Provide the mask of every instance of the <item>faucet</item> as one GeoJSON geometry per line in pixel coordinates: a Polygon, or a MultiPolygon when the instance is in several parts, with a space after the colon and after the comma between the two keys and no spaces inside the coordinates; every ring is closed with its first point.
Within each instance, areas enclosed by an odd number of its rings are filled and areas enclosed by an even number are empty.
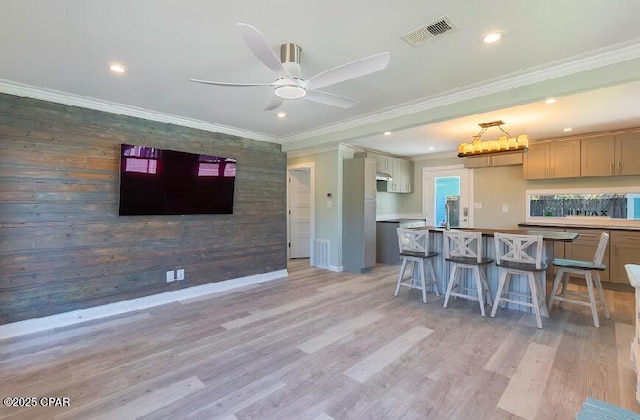
{"type": "Polygon", "coordinates": [[[445,204],[445,222],[444,226],[446,230],[450,230],[450,205],[447,201],[445,204]]]}

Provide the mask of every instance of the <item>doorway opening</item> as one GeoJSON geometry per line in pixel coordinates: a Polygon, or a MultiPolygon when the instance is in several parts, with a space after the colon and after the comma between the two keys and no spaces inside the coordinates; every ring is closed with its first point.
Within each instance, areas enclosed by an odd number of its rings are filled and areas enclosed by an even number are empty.
{"type": "Polygon", "coordinates": [[[473,172],[460,166],[445,167],[423,168],[423,175],[422,193],[423,201],[422,210],[428,226],[443,226],[448,222],[450,227],[473,227],[473,211],[470,205],[473,201],[473,172]]]}
{"type": "Polygon", "coordinates": [[[287,166],[287,259],[302,258],[310,258],[310,254],[312,247],[312,242],[315,235],[314,229],[315,223],[315,170],[313,162],[303,164],[287,166]]]}

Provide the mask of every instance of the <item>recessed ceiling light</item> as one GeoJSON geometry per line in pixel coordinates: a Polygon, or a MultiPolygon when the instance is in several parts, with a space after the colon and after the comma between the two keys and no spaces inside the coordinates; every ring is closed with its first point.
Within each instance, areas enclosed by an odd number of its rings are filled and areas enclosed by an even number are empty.
{"type": "Polygon", "coordinates": [[[428,150],[431,151],[435,150],[435,147],[429,147],[428,150]]]}
{"type": "Polygon", "coordinates": [[[387,131],[385,132],[384,133],[385,136],[390,136],[392,134],[391,131],[387,131]]]}
{"type": "Polygon", "coordinates": [[[574,129],[570,127],[566,128],[565,128],[561,131],[566,132],[570,132],[574,129]]]}
{"type": "Polygon", "coordinates": [[[554,98],[549,98],[545,100],[545,104],[552,104],[556,103],[557,100],[554,98]]]}
{"type": "Polygon", "coordinates": [[[278,118],[283,118],[287,116],[287,113],[285,112],[279,112],[276,114],[278,118]]]}
{"type": "Polygon", "coordinates": [[[489,44],[494,43],[502,39],[503,38],[505,33],[502,31],[494,31],[487,34],[482,37],[482,42],[486,44],[489,44]]]}
{"type": "Polygon", "coordinates": [[[123,66],[123,65],[115,63],[111,63],[109,67],[112,72],[119,73],[125,73],[126,71],[126,67],[123,66]]]}

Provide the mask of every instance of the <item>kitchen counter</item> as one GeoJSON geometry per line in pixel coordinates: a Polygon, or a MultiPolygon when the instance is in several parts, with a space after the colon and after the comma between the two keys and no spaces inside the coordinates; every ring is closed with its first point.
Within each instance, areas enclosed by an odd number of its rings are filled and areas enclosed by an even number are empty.
{"type": "Polygon", "coordinates": [[[619,226],[597,225],[565,224],[540,224],[521,223],[517,226],[526,228],[530,227],[535,228],[542,228],[546,227],[553,228],[581,229],[613,230],[626,231],[640,231],[640,227],[628,226],[619,226]]]}
{"type": "MultiPolygon", "coordinates": [[[[493,237],[496,232],[501,233],[531,235],[542,235],[545,241],[551,241],[570,242],[576,239],[579,234],[575,232],[566,232],[538,229],[522,229],[516,230],[500,229],[478,228],[456,228],[451,230],[457,230],[475,232],[481,232],[483,237],[493,237]]],[[[436,233],[441,233],[446,229],[439,227],[427,226],[428,229],[436,233]]],[[[425,229],[425,227],[416,227],[415,229],[425,229]]]]}

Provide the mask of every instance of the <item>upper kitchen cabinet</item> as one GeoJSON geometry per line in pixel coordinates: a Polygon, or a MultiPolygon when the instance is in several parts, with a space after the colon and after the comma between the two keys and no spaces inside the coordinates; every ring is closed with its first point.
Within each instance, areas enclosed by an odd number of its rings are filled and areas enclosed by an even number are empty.
{"type": "Polygon", "coordinates": [[[640,160],[640,133],[625,133],[623,134],[602,136],[582,139],[581,168],[581,177],[595,176],[637,175],[640,174],[640,165],[637,164],[640,160]]]}
{"type": "Polygon", "coordinates": [[[559,178],[580,177],[580,140],[570,140],[568,141],[561,141],[535,144],[530,144],[528,152],[524,154],[523,167],[523,177],[526,179],[540,179],[559,178]]]}
{"type": "Polygon", "coordinates": [[[408,193],[412,193],[414,163],[410,160],[395,157],[367,150],[354,153],[354,157],[365,157],[376,161],[376,172],[388,174],[392,177],[392,181],[382,181],[378,182],[378,192],[408,193]]]}
{"type": "Polygon", "coordinates": [[[391,174],[393,179],[387,183],[387,192],[406,193],[412,193],[413,169],[414,166],[413,161],[398,158],[388,157],[388,161],[390,164],[390,169],[389,173],[391,174]]]}
{"type": "Polygon", "coordinates": [[[390,173],[391,171],[389,168],[389,156],[378,153],[367,151],[366,154],[367,157],[376,160],[376,172],[383,173],[390,173]]]}
{"type": "Polygon", "coordinates": [[[470,168],[495,167],[503,166],[522,165],[523,163],[523,153],[508,153],[504,154],[499,154],[491,156],[468,157],[464,159],[464,168],[470,168]]]}
{"type": "Polygon", "coordinates": [[[634,133],[630,133],[620,134],[615,136],[615,175],[640,175],[640,132],[636,132],[634,133]]]}
{"type": "Polygon", "coordinates": [[[615,139],[616,138],[611,135],[582,139],[581,152],[581,176],[607,176],[615,174],[615,155],[614,151],[615,139]]]}

